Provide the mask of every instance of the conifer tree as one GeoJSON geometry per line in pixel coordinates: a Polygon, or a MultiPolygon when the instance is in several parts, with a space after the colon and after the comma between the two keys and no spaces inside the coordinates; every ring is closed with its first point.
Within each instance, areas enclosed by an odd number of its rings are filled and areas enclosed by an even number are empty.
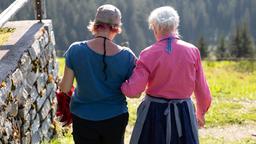
{"type": "Polygon", "coordinates": [[[208,49],[208,47],[206,42],[203,36],[201,36],[198,42],[197,47],[199,48],[201,56],[202,59],[206,58],[208,55],[207,47],[208,49]]]}
{"type": "Polygon", "coordinates": [[[240,25],[237,26],[235,32],[235,33],[231,41],[231,53],[232,57],[239,58],[252,58],[254,55],[254,45],[251,34],[250,33],[248,29],[248,27],[246,23],[245,22],[242,26],[240,25]]]}
{"type": "Polygon", "coordinates": [[[242,44],[241,46],[242,42],[241,33],[241,28],[238,24],[238,26],[236,26],[235,32],[233,38],[232,36],[231,45],[231,56],[234,58],[238,58],[242,56],[240,56],[241,52],[240,52],[242,48],[242,44]]]}
{"type": "Polygon", "coordinates": [[[254,55],[254,45],[251,34],[250,34],[247,23],[244,23],[242,29],[242,34],[241,32],[242,40],[242,45],[243,47],[242,52],[242,56],[246,58],[252,58],[254,55]]]}
{"type": "Polygon", "coordinates": [[[228,53],[226,43],[225,37],[223,36],[221,36],[219,40],[219,42],[217,48],[217,58],[220,59],[224,59],[228,57],[228,53]]]}

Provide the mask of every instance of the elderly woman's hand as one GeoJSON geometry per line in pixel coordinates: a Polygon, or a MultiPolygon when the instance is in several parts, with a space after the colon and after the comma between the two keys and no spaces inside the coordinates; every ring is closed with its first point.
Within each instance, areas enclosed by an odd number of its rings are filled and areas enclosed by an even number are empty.
{"type": "Polygon", "coordinates": [[[197,116],[197,120],[198,126],[199,128],[203,128],[205,124],[205,120],[204,116],[197,116]]]}

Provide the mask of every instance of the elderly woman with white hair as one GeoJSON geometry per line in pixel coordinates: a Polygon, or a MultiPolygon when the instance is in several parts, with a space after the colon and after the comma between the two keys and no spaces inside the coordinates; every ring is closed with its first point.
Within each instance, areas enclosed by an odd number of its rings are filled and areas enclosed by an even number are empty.
{"type": "Polygon", "coordinates": [[[170,6],[166,6],[155,9],[151,13],[148,20],[150,29],[153,30],[156,42],[142,51],[139,58],[136,63],[136,66],[131,77],[127,81],[122,84],[121,91],[127,96],[132,98],[137,97],[145,90],[146,95],[143,101],[138,108],[137,118],[130,142],[132,144],[198,144],[198,126],[203,127],[205,122],[204,117],[211,103],[211,95],[204,74],[200,57],[200,53],[197,47],[180,39],[178,31],[179,21],[179,16],[176,10],[170,6]],[[196,115],[191,96],[194,91],[196,102],[196,115]]]}

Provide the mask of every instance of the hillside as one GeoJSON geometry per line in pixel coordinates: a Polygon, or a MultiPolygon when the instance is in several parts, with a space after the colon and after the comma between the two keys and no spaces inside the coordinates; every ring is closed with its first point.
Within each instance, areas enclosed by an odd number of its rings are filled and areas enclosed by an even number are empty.
{"type": "MultiPolygon", "coordinates": [[[[256,29],[252,26],[256,25],[256,0],[177,0],[158,0],[157,2],[154,0],[131,0],[127,1],[123,0],[104,0],[100,1],[88,0],[85,1],[81,0],[47,0],[47,14],[48,18],[52,19],[54,25],[57,44],[57,49],[65,50],[74,41],[87,39],[92,37],[86,28],[88,22],[94,18],[96,7],[106,3],[110,3],[119,7],[123,15],[123,33],[115,39],[119,43],[128,41],[131,47],[137,54],[146,46],[150,44],[154,41],[152,33],[148,30],[147,19],[149,14],[154,8],[165,5],[172,5],[177,8],[181,18],[180,31],[183,39],[195,43],[202,36],[210,43],[215,45],[220,36],[223,35],[228,37],[233,33],[234,27],[242,22],[246,21],[250,27],[251,33],[256,39],[256,29]]],[[[33,12],[30,4],[20,12],[14,19],[33,19],[33,12]]],[[[0,2],[0,12],[10,4],[14,0],[4,0],[0,2]]]]}

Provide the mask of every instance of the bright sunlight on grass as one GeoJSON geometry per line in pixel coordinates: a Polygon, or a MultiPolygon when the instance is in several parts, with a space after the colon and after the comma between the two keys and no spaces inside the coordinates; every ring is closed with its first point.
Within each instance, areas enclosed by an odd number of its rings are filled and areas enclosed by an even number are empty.
{"type": "MultiPolygon", "coordinates": [[[[200,140],[202,144],[256,144],[256,139],[251,136],[249,132],[247,127],[255,132],[256,132],[256,62],[250,61],[240,61],[236,62],[224,61],[214,62],[208,61],[204,61],[203,64],[205,72],[213,97],[213,102],[211,107],[209,111],[206,116],[206,127],[200,130],[200,140]],[[237,136],[235,139],[231,136],[235,134],[231,132],[226,132],[221,133],[221,131],[225,131],[227,130],[233,131],[240,136],[237,136]]],[[[126,132],[126,144],[128,144],[130,136],[134,123],[136,119],[136,110],[140,102],[143,97],[139,99],[128,99],[128,104],[130,116],[129,121],[126,132]]],[[[70,132],[66,132],[64,136],[60,134],[52,141],[52,144],[68,143],[72,144],[72,137],[70,132]]],[[[64,59],[59,57],[58,61],[60,70],[58,75],[62,75],[63,70],[64,66],[64,59]]],[[[62,134],[61,130],[58,131],[62,134]]]]}

